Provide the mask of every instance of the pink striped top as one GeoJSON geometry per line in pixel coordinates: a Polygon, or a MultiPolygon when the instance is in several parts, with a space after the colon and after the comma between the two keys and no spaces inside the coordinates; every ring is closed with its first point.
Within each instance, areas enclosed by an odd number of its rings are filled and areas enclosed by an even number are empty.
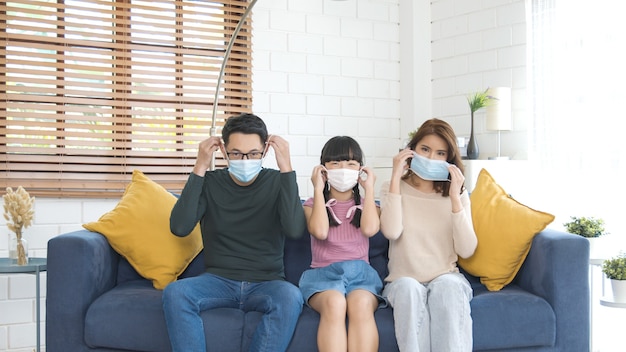
{"type": "MultiPolygon", "coordinates": [[[[317,268],[324,267],[336,262],[351,260],[362,260],[369,264],[369,239],[361,234],[360,229],[350,223],[355,213],[355,204],[354,200],[346,201],[337,201],[332,199],[326,204],[341,222],[340,226],[330,226],[327,240],[319,240],[311,235],[311,243],[312,259],[311,268],[317,268]]],[[[302,205],[312,207],[314,198],[310,198],[302,205]]]]}

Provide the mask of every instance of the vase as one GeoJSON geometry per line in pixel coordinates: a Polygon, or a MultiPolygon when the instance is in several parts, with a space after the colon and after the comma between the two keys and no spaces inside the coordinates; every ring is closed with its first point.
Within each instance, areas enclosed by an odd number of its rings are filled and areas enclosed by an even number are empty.
{"type": "Polygon", "coordinates": [[[613,298],[616,303],[626,303],[626,280],[619,280],[611,279],[611,285],[613,294],[613,298]]]}
{"type": "Polygon", "coordinates": [[[471,160],[473,160],[478,159],[479,153],[479,148],[476,139],[474,135],[474,113],[471,113],[471,128],[469,141],[467,147],[467,158],[471,160]]]}
{"type": "Polygon", "coordinates": [[[10,235],[9,248],[9,257],[11,261],[11,264],[20,265],[24,265],[28,264],[28,242],[23,236],[18,240],[16,234],[10,235]]]}

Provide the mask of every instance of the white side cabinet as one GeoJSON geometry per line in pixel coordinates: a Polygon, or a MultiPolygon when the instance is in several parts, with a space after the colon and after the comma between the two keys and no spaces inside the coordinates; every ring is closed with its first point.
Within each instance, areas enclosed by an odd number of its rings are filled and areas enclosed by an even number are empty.
{"type": "Polygon", "coordinates": [[[526,160],[463,160],[465,171],[465,185],[470,193],[473,191],[480,171],[484,168],[505,191],[517,198],[525,193],[531,185],[534,176],[533,169],[530,162],[526,160]]]}

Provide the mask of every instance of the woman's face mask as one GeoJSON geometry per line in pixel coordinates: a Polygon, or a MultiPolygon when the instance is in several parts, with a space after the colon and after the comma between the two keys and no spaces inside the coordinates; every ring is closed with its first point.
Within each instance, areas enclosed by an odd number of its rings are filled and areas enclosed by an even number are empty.
{"type": "Polygon", "coordinates": [[[425,180],[438,181],[448,181],[448,177],[449,173],[448,168],[450,164],[443,160],[435,160],[431,159],[421,156],[416,153],[413,153],[413,157],[411,162],[410,169],[415,173],[421,178],[425,180]]]}
{"type": "Polygon", "coordinates": [[[335,189],[340,192],[344,192],[350,190],[356,186],[360,172],[360,170],[346,169],[348,168],[343,168],[339,169],[326,169],[327,179],[331,187],[335,189]]]}

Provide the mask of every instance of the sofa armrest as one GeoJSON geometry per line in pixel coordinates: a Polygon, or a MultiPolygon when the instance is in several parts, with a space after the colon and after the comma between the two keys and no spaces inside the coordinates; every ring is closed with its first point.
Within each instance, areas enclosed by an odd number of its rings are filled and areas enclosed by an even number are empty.
{"type": "Polygon", "coordinates": [[[81,230],[73,232],[62,234],[49,240],[47,252],[47,290],[46,313],[46,349],[50,352],[83,351],[89,350],[84,341],[85,314],[87,310],[93,301],[102,294],[115,286],[116,280],[119,256],[111,247],[105,237],[98,233],[85,230],[81,230]]]}
{"type": "Polygon", "coordinates": [[[589,271],[589,243],[585,238],[565,232],[550,229],[546,229],[535,236],[532,243],[531,249],[516,279],[516,283],[524,289],[546,299],[554,310],[556,318],[556,350],[563,351],[588,351],[590,338],[590,304],[589,271]]]}

